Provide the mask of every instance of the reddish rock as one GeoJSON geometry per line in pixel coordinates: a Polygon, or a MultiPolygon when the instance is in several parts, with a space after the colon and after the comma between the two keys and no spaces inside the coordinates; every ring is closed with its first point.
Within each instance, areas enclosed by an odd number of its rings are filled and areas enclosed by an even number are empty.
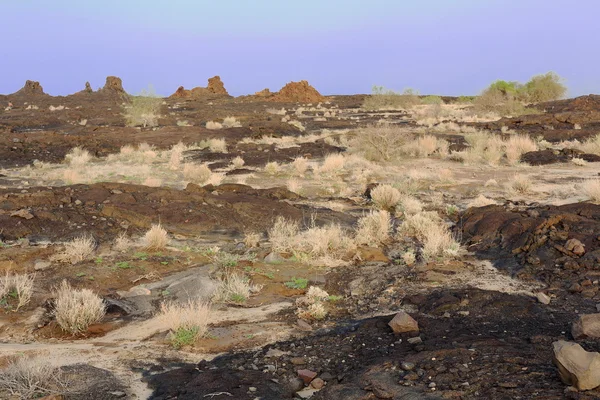
{"type": "Polygon", "coordinates": [[[304,103],[321,102],[326,99],[313,87],[306,81],[303,80],[299,82],[291,82],[287,84],[269,100],[280,102],[299,102],[304,103]]]}
{"type": "Polygon", "coordinates": [[[325,382],[323,379],[319,378],[315,378],[310,384],[311,387],[318,390],[322,388],[325,386],[325,382]]]}
{"type": "Polygon", "coordinates": [[[254,95],[258,97],[268,97],[274,94],[267,88],[264,89],[260,91],[256,92],[255,93],[254,95]]]}
{"type": "Polygon", "coordinates": [[[210,93],[228,95],[228,93],[224,86],[223,81],[222,83],[221,79],[218,75],[208,79],[208,86],[207,88],[210,93]]]}
{"type": "Polygon", "coordinates": [[[297,371],[298,377],[303,380],[303,381],[306,385],[310,384],[312,380],[316,378],[318,374],[315,372],[310,370],[304,369],[297,371]]]}
{"type": "Polygon", "coordinates": [[[403,311],[399,311],[394,317],[388,324],[395,333],[419,332],[418,322],[412,318],[409,314],[403,311]]]}
{"type": "Polygon", "coordinates": [[[104,87],[100,90],[103,92],[116,93],[120,94],[121,93],[125,93],[125,91],[122,86],[122,82],[121,78],[114,76],[107,76],[106,81],[104,87]]]}

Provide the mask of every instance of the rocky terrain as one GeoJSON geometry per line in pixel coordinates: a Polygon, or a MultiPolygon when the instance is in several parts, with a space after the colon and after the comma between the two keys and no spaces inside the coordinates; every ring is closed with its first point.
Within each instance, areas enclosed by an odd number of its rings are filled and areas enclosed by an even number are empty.
{"type": "Polygon", "coordinates": [[[16,94],[0,95],[0,369],[0,398],[95,399],[481,399],[600,399],[600,95],[536,104],[538,112],[518,117],[476,115],[472,104],[445,97],[442,103],[375,109],[364,106],[369,96],[324,96],[305,81],[289,83],[276,93],[266,89],[249,96],[231,97],[217,75],[204,87],[178,88],[172,96],[147,100],[153,111],[142,110],[139,124],[127,117],[141,105],[123,90],[121,79],[110,76],[97,92],[87,83],[82,91],[65,97],[46,94],[39,82],[29,81],[16,94]],[[94,321],[68,329],[59,312],[62,282],[97,299],[103,311],[94,321]],[[167,313],[167,305],[192,308],[200,304],[210,310],[191,318],[167,313]],[[193,329],[193,340],[183,335],[193,329]]]}

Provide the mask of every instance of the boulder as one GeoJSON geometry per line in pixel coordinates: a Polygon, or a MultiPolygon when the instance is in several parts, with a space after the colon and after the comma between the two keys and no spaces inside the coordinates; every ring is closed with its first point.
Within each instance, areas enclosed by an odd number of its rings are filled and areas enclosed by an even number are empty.
{"type": "Polygon", "coordinates": [[[409,314],[403,311],[399,311],[394,317],[388,324],[392,329],[394,333],[398,333],[417,332],[419,331],[418,322],[412,318],[409,314]]]}
{"type": "Polygon", "coordinates": [[[600,353],[585,351],[579,344],[560,340],[553,343],[554,357],[554,364],[558,367],[561,379],[566,384],[574,386],[579,390],[590,390],[600,386],[600,353]]]}
{"type": "Polygon", "coordinates": [[[600,338],[600,313],[591,314],[581,315],[577,321],[573,324],[572,329],[572,334],[575,339],[590,338],[596,339],[600,338]]]}
{"type": "Polygon", "coordinates": [[[579,241],[580,240],[572,238],[574,239],[569,239],[565,244],[565,248],[573,253],[578,256],[585,254],[585,245],[579,241]]]}
{"type": "Polygon", "coordinates": [[[318,376],[317,372],[305,369],[302,369],[297,371],[298,377],[303,380],[303,381],[306,385],[310,384],[310,382],[318,376]]]}

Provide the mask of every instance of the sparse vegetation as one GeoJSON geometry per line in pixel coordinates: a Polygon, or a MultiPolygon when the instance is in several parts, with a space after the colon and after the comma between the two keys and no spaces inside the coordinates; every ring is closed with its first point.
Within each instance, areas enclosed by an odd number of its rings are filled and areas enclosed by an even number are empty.
{"type": "Polygon", "coordinates": [[[158,318],[167,326],[170,331],[170,340],[172,345],[177,349],[187,345],[192,345],[199,339],[205,336],[207,332],[211,317],[211,312],[210,305],[203,301],[197,299],[195,300],[190,300],[184,303],[168,302],[161,304],[160,312],[158,318]]]}
{"type": "Polygon", "coordinates": [[[6,272],[5,276],[0,278],[0,300],[4,298],[10,297],[15,299],[17,303],[15,309],[17,311],[22,307],[26,306],[30,301],[33,293],[34,275],[20,274],[10,274],[6,272]]]}
{"type": "Polygon", "coordinates": [[[127,126],[133,126],[154,127],[158,125],[158,120],[160,117],[160,111],[163,100],[157,95],[152,88],[149,88],[141,91],[139,95],[130,97],[128,104],[124,106],[124,115],[127,126]]]}
{"type": "Polygon", "coordinates": [[[166,230],[159,224],[153,224],[143,237],[143,244],[145,248],[156,251],[164,249],[169,243],[169,238],[166,230]]]}
{"type": "Polygon", "coordinates": [[[73,334],[78,334],[86,331],[91,324],[98,322],[105,316],[105,306],[102,299],[96,294],[88,289],[73,289],[65,279],[61,284],[56,291],[55,295],[54,310],[54,315],[59,326],[64,330],[73,334]]]}
{"type": "Polygon", "coordinates": [[[252,294],[260,291],[261,286],[251,284],[250,279],[241,274],[232,272],[226,272],[223,277],[219,279],[218,284],[213,296],[213,301],[216,302],[232,303],[237,304],[245,303],[249,299],[252,294]]]}
{"type": "Polygon", "coordinates": [[[383,210],[372,212],[359,219],[355,236],[357,244],[363,244],[375,247],[379,246],[385,243],[390,239],[391,225],[391,221],[390,212],[383,210]]]}
{"type": "Polygon", "coordinates": [[[0,391],[6,391],[11,395],[16,396],[21,399],[31,399],[49,395],[59,393],[67,386],[62,371],[59,367],[52,365],[47,357],[39,357],[31,358],[20,355],[17,359],[9,363],[7,367],[2,370],[0,374],[0,391]]]}
{"type": "Polygon", "coordinates": [[[304,289],[306,288],[308,284],[308,280],[304,278],[298,278],[294,277],[289,281],[285,282],[285,286],[292,289],[304,289]]]}
{"type": "Polygon", "coordinates": [[[368,110],[399,109],[408,109],[420,103],[420,100],[417,92],[411,89],[406,89],[401,93],[390,90],[382,86],[373,86],[371,96],[367,97],[363,103],[362,107],[368,110]]]}
{"type": "Polygon", "coordinates": [[[596,178],[597,179],[590,179],[586,180],[581,183],[581,189],[583,193],[591,202],[595,203],[600,204],[600,179],[596,178]]]}
{"type": "Polygon", "coordinates": [[[362,154],[367,160],[374,161],[391,161],[401,156],[403,146],[407,144],[412,139],[412,135],[405,130],[398,126],[386,123],[387,124],[372,125],[355,132],[350,143],[350,150],[355,153],[362,154]]]}
{"type": "Polygon", "coordinates": [[[95,247],[95,242],[93,238],[89,236],[82,236],[77,238],[76,238],[71,241],[64,244],[64,250],[56,255],[57,261],[65,262],[69,262],[73,264],[84,261],[90,257],[94,253],[95,247]]]}
{"type": "Polygon", "coordinates": [[[372,190],[371,191],[371,197],[374,204],[380,209],[389,211],[395,209],[401,199],[401,194],[398,189],[395,188],[390,185],[384,184],[386,185],[379,185],[372,190]]]}

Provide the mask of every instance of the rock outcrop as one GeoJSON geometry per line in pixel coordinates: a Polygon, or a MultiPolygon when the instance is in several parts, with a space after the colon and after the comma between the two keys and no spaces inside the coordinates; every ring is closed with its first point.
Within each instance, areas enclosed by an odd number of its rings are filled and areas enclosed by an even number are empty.
{"type": "Polygon", "coordinates": [[[577,321],[573,324],[572,329],[572,334],[575,339],[591,338],[596,339],[600,338],[600,313],[591,314],[581,315],[577,321]]]}
{"type": "Polygon", "coordinates": [[[121,78],[114,76],[107,76],[106,81],[104,86],[100,91],[104,93],[109,93],[124,94],[125,90],[123,89],[122,82],[121,78]]]}
{"type": "Polygon", "coordinates": [[[13,94],[16,95],[24,95],[28,96],[37,95],[48,95],[46,94],[45,94],[42,87],[38,81],[27,80],[24,86],[18,91],[13,94]]]}
{"type": "Polygon", "coordinates": [[[298,102],[305,103],[320,102],[326,99],[312,86],[305,80],[298,82],[291,82],[287,84],[271,98],[272,101],[283,102],[298,102]]]}
{"type": "Polygon", "coordinates": [[[173,95],[169,97],[176,98],[199,98],[214,95],[229,95],[222,82],[220,76],[215,76],[208,79],[208,87],[196,87],[190,90],[185,89],[183,86],[180,86],[173,95]]]}

